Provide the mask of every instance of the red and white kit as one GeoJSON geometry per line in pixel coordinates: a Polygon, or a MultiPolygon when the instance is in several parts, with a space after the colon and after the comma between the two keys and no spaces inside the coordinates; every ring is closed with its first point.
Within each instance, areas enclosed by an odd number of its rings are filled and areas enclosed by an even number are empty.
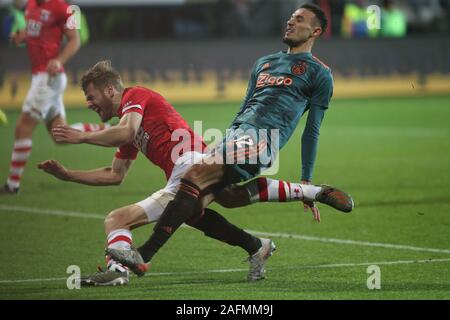
{"type": "Polygon", "coordinates": [[[201,136],[195,134],[178,112],[159,94],[147,88],[137,86],[124,89],[124,91],[118,112],[121,119],[127,113],[136,112],[143,116],[139,130],[133,143],[121,146],[116,153],[116,158],[134,160],[140,150],[153,164],[161,168],[164,172],[168,181],[166,186],[142,201],[135,204],[145,209],[149,222],[157,221],[162,213],[168,202],[172,200],[177,191],[180,180],[189,167],[203,158],[206,147],[201,136]]]}
{"type": "Polygon", "coordinates": [[[49,61],[56,58],[60,52],[62,40],[67,21],[71,14],[68,4],[62,0],[50,0],[46,1],[41,4],[37,4],[36,0],[29,0],[25,12],[26,24],[26,41],[28,53],[31,62],[32,74],[31,86],[24,103],[23,107],[23,111],[28,113],[38,120],[43,120],[47,122],[59,115],[65,118],[65,110],[62,97],[67,83],[67,78],[62,67],[56,76],[50,77],[46,71],[46,68],[49,61]]]}

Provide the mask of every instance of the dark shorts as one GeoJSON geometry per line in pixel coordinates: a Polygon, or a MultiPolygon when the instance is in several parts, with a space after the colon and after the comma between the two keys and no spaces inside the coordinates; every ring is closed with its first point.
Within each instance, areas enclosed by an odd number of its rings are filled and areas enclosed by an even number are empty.
{"type": "Polygon", "coordinates": [[[264,170],[270,167],[277,152],[276,148],[274,149],[270,142],[272,138],[269,133],[260,130],[248,124],[239,124],[228,129],[225,139],[211,151],[222,154],[225,167],[225,173],[223,183],[225,185],[246,181],[259,175],[264,170]]]}

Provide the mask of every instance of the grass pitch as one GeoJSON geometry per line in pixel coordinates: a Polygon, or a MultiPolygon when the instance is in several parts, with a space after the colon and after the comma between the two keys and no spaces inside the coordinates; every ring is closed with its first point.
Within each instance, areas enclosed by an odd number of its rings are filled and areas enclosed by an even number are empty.
{"type": "MultiPolygon", "coordinates": [[[[131,277],[130,285],[124,287],[67,289],[66,282],[68,265],[78,265],[83,273],[93,273],[97,264],[103,264],[104,233],[102,217],[115,208],[139,201],[166,184],[162,172],[140,155],[120,187],[90,187],[59,181],[36,169],[36,163],[49,158],[59,159],[68,168],[89,169],[110,165],[115,149],[83,145],[59,147],[53,145],[44,127],[40,126],[34,136],[33,152],[24,176],[20,196],[0,198],[0,299],[284,299],[450,299],[450,124],[450,96],[435,97],[382,99],[338,100],[333,102],[323,124],[314,179],[316,183],[328,183],[344,189],[353,195],[356,205],[354,212],[346,215],[320,205],[323,222],[313,223],[311,213],[304,214],[299,203],[275,204],[259,204],[240,209],[228,210],[213,206],[232,222],[248,230],[273,237],[278,249],[267,265],[267,279],[257,283],[246,283],[247,264],[243,262],[246,256],[245,252],[205,237],[196,230],[181,228],[154,259],[150,274],[142,278],[131,277]],[[381,290],[367,289],[367,266],[377,264],[381,271],[381,290]]],[[[199,105],[175,105],[180,112],[192,125],[194,120],[203,120],[203,128],[227,128],[240,104],[211,103],[199,105]]],[[[280,170],[275,178],[296,181],[300,175],[300,136],[304,123],[303,119],[295,135],[280,154],[280,170]]],[[[0,180],[7,175],[17,111],[8,111],[9,125],[0,127],[0,180]]],[[[85,109],[68,109],[69,122],[98,122],[97,116],[85,109]]],[[[153,226],[146,226],[134,231],[134,243],[143,243],[153,226]]]]}

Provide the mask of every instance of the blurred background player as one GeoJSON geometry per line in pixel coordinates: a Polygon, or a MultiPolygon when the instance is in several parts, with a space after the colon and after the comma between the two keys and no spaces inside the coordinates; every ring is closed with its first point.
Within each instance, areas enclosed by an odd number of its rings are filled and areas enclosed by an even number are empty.
{"type": "MultiPolygon", "coordinates": [[[[2,23],[2,42],[7,43],[11,47],[8,49],[16,50],[19,48],[25,48],[25,44],[21,43],[17,46],[11,43],[11,40],[16,33],[26,28],[26,24],[24,12],[24,9],[26,5],[26,0],[14,0],[12,4],[8,7],[8,12],[2,23]]],[[[17,95],[19,84],[19,72],[11,72],[10,77],[10,93],[13,100],[17,95]]]]}
{"type": "Polygon", "coordinates": [[[380,32],[382,37],[387,37],[402,38],[406,36],[407,30],[407,18],[405,14],[396,4],[393,0],[383,0],[382,4],[381,19],[381,27],[380,32]]]}
{"type": "MultiPolygon", "coordinates": [[[[7,194],[17,194],[20,187],[20,182],[27,162],[30,156],[32,148],[32,135],[39,122],[45,122],[48,130],[65,123],[65,108],[63,102],[63,95],[67,82],[67,78],[63,67],[78,50],[80,46],[79,34],[75,26],[68,27],[67,23],[72,16],[72,12],[64,0],[28,0],[25,17],[26,23],[25,29],[20,29],[23,25],[19,24],[11,35],[11,40],[15,45],[26,44],[30,61],[31,61],[32,75],[31,86],[22,108],[22,112],[17,121],[15,131],[15,140],[12,153],[9,174],[7,180],[0,193],[7,194]],[[61,52],[63,36],[67,37],[67,42],[61,52]]],[[[80,129],[93,130],[101,130],[104,126],[92,125],[85,125],[80,129]]]]}

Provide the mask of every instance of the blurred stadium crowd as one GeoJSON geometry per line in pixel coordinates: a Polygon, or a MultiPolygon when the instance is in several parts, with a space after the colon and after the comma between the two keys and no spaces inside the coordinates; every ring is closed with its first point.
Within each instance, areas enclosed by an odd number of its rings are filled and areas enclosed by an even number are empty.
{"type": "MultiPolygon", "coordinates": [[[[248,73],[255,59],[263,54],[283,50],[281,35],[292,12],[306,2],[314,2],[322,7],[328,16],[329,27],[323,39],[317,45],[313,53],[332,67],[335,78],[335,97],[342,97],[444,93],[450,92],[450,0],[280,0],[65,0],[81,8],[81,23],[79,31],[82,47],[66,67],[69,81],[64,100],[67,105],[79,106],[83,104],[77,83],[84,71],[96,61],[110,58],[122,73],[127,83],[148,85],[164,93],[172,101],[210,101],[217,98],[235,101],[242,99],[248,79],[248,73]],[[375,4],[380,12],[380,28],[368,28],[368,22],[375,16],[368,8],[375,4]]],[[[12,30],[26,25],[19,13],[28,0],[0,0],[1,37],[0,46],[0,108],[19,108],[29,86],[30,72],[26,50],[12,46],[8,39],[12,30]]]]}
{"type": "MultiPolygon", "coordinates": [[[[185,38],[246,37],[264,37],[280,35],[288,18],[295,8],[306,2],[314,2],[320,5],[327,13],[331,25],[325,37],[403,37],[408,34],[445,33],[450,31],[450,0],[317,0],[313,1],[299,0],[228,0],[142,1],[138,2],[120,1],[79,1],[73,0],[68,2],[79,4],[82,10],[82,22],[87,33],[83,34],[86,41],[90,34],[92,40],[130,40],[185,38]],[[368,16],[367,7],[371,5],[377,5],[382,9],[381,21],[383,27],[379,30],[368,30],[366,22],[368,16]],[[174,2],[182,5],[173,5],[174,2]]],[[[11,1],[2,0],[3,4],[1,8],[3,42],[8,41],[8,32],[11,27],[11,13],[6,4],[11,1]]],[[[23,6],[27,0],[15,0],[17,8],[23,6]]]]}

